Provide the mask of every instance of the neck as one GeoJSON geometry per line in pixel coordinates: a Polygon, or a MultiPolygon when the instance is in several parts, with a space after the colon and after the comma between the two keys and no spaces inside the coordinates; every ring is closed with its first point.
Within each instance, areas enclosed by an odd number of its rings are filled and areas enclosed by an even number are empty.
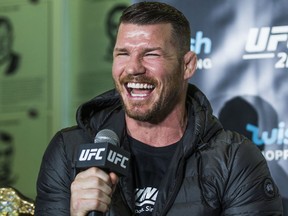
{"type": "Polygon", "coordinates": [[[126,117],[127,133],[132,137],[148,145],[158,147],[168,146],[177,142],[181,139],[185,131],[187,123],[187,118],[186,111],[185,108],[183,112],[177,112],[180,114],[173,113],[166,118],[161,122],[156,124],[145,122],[138,121],[127,116],[126,117]]]}

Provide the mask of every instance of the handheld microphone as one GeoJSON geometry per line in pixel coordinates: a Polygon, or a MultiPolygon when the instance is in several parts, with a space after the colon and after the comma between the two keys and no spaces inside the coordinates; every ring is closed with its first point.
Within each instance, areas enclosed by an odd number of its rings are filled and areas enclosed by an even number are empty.
{"type": "MultiPolygon", "coordinates": [[[[115,172],[119,176],[124,176],[128,174],[129,167],[130,153],[126,151],[118,146],[119,142],[119,138],[115,132],[109,129],[103,129],[96,134],[94,141],[94,143],[83,144],[79,145],[79,147],[77,155],[76,168],[81,170],[86,169],[92,167],[97,167],[102,169],[107,172],[115,172]]],[[[100,216],[104,214],[98,211],[93,211],[88,214],[88,216],[100,216]]]]}

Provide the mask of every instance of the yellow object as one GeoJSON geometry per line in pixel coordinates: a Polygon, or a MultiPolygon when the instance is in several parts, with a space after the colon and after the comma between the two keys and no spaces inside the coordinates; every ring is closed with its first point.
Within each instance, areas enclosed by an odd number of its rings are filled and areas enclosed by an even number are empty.
{"type": "Polygon", "coordinates": [[[30,199],[22,195],[20,192],[13,188],[7,187],[9,188],[0,188],[0,216],[13,216],[30,215],[34,215],[34,210],[35,208],[33,200],[30,199]]]}

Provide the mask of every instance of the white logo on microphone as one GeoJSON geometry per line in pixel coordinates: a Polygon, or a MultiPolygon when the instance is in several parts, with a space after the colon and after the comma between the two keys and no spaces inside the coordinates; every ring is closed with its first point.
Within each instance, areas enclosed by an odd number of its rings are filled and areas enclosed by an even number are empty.
{"type": "Polygon", "coordinates": [[[101,153],[105,151],[105,148],[95,148],[93,149],[84,149],[82,150],[80,155],[79,157],[79,161],[88,161],[92,159],[93,156],[95,160],[102,160],[103,156],[102,158],[101,153]]]}

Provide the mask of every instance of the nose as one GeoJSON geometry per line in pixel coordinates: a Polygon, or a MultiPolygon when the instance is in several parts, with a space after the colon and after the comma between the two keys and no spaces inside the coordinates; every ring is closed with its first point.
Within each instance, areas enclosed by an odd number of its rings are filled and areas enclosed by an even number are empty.
{"type": "Polygon", "coordinates": [[[136,56],[131,55],[127,63],[126,68],[125,70],[127,74],[130,74],[135,76],[145,73],[145,67],[143,66],[142,59],[138,56],[134,55],[136,56]]]}

